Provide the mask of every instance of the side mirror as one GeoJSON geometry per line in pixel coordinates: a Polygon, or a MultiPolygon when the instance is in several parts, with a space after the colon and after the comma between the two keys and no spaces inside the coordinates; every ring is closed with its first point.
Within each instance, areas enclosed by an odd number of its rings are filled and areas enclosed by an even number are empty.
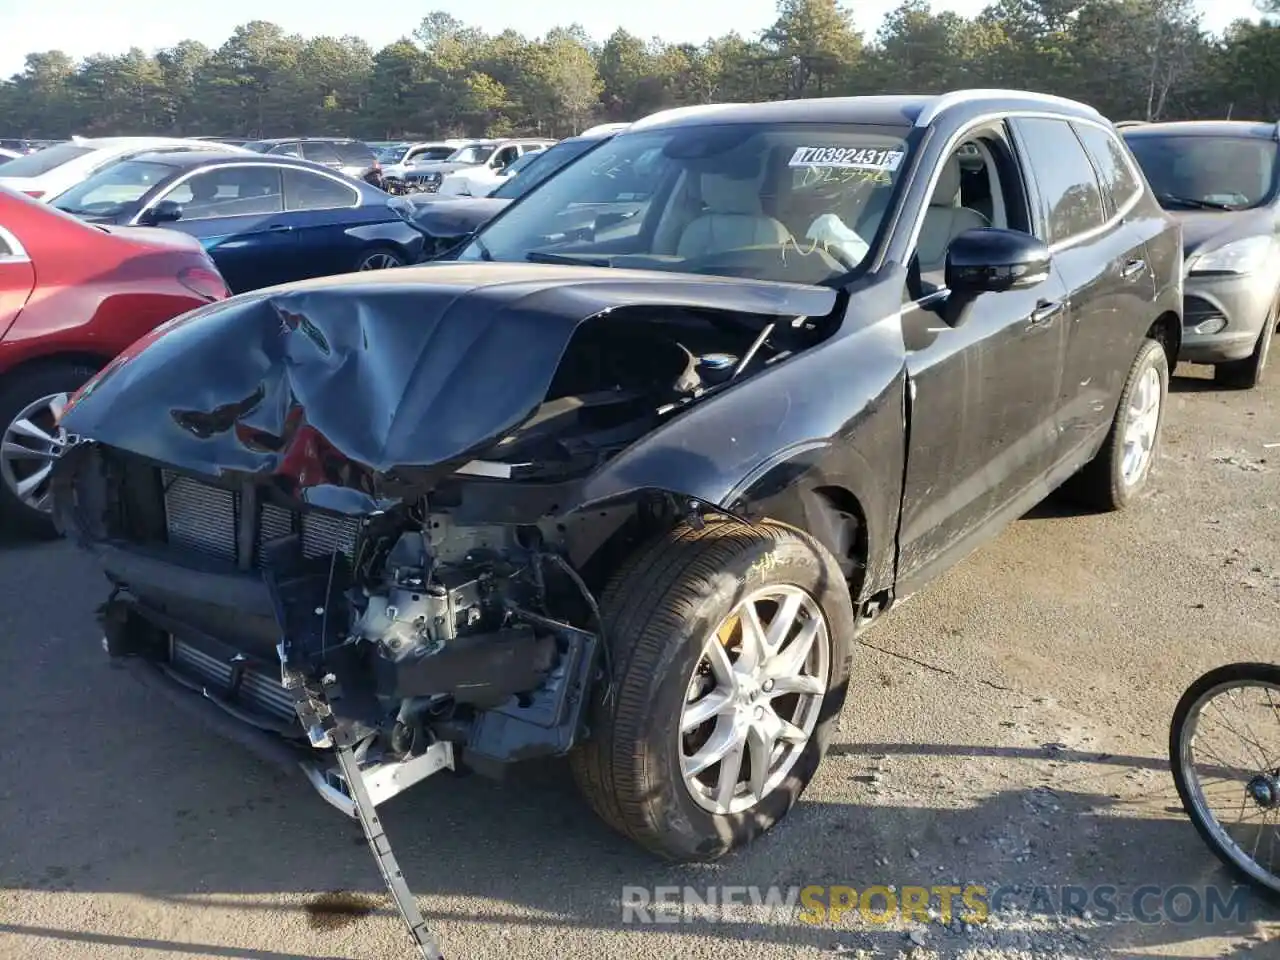
{"type": "Polygon", "coordinates": [[[1046,243],[1031,235],[1020,231],[989,227],[968,230],[954,238],[948,246],[945,263],[945,284],[950,291],[963,297],[971,297],[984,292],[995,292],[1028,288],[1043,282],[1049,276],[1051,255],[1046,243]]]}
{"type": "Polygon", "coordinates": [[[153,226],[180,220],[183,214],[183,207],[174,200],[162,200],[153,207],[146,211],[141,219],[142,224],[153,226]]]}

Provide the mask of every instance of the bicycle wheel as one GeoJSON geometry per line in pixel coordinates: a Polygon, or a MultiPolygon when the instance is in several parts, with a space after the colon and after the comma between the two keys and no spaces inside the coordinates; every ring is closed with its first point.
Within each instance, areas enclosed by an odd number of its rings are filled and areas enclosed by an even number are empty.
{"type": "Polygon", "coordinates": [[[1238,663],[1219,667],[1200,677],[1186,690],[1176,707],[1170,732],[1170,762],[1177,789],[1186,813],[1207,845],[1237,876],[1272,898],[1280,900],[1280,666],[1258,663],[1238,663]]]}

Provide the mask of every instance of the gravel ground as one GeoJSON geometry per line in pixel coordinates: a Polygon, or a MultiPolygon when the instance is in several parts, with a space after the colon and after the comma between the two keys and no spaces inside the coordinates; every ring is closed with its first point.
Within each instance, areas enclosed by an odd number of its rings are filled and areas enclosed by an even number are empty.
{"type": "MultiPolygon", "coordinates": [[[[836,744],[805,799],[785,823],[751,849],[713,868],[671,868],[646,859],[595,822],[557,765],[521,772],[502,785],[477,778],[436,778],[382,808],[403,868],[450,958],[789,958],[825,956],[1005,959],[1036,957],[1280,957],[1280,913],[1250,898],[1245,921],[1143,923],[1047,907],[1046,887],[1112,885],[1120,902],[1144,884],[1230,887],[1182,814],[1164,760],[1167,725],[1178,695],[1203,669],[1242,658],[1274,659],[1280,582],[1279,444],[1280,382],[1248,394],[1213,391],[1198,370],[1182,368],[1171,398],[1163,458],[1151,497],[1125,516],[1077,516],[1041,507],[868,633],[836,744]],[[620,898],[627,885],[927,885],[968,883],[1015,891],[988,924],[806,923],[764,907],[658,925],[622,925],[620,898]]],[[[104,661],[91,615],[104,592],[94,567],[62,544],[0,544],[1,729],[6,731],[0,809],[0,956],[37,960],[74,957],[403,958],[411,955],[355,825],[327,807],[304,785],[194,727],[177,710],[104,661]]]]}

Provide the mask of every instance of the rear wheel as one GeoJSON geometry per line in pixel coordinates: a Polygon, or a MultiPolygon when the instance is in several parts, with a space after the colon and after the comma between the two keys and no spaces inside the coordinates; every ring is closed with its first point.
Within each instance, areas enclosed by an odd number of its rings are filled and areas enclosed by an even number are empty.
{"type": "Polygon", "coordinates": [[[55,533],[51,518],[51,493],[50,478],[53,462],[65,444],[65,433],[55,424],[70,395],[94,374],[93,368],[75,364],[59,364],[20,371],[0,384],[0,515],[5,530],[31,536],[51,536],[55,533]]]}
{"type": "Polygon", "coordinates": [[[386,269],[402,266],[408,261],[391,247],[380,246],[365,250],[360,255],[355,268],[357,272],[386,269]]]}
{"type": "Polygon", "coordinates": [[[1100,510],[1117,510],[1125,508],[1142,494],[1157,456],[1164,409],[1169,387],[1169,364],[1163,345],[1156,340],[1145,339],[1128,374],[1110,430],[1101,448],[1094,458],[1062,487],[1064,494],[1085,505],[1100,510]]]}
{"type": "Polygon", "coordinates": [[[1218,385],[1235,389],[1250,389],[1259,386],[1262,382],[1277,324],[1277,318],[1280,312],[1274,305],[1272,310],[1263,326],[1251,356],[1242,360],[1217,364],[1214,368],[1214,380],[1218,385]]]}
{"type": "Polygon", "coordinates": [[[571,756],[576,781],[597,813],[616,830],[664,858],[680,861],[713,861],[768,830],[787,814],[817,771],[844,700],[852,653],[854,618],[848,590],[835,560],[812,537],[780,524],[745,525],[726,521],[708,523],[701,531],[683,526],[643,548],[620,572],[602,597],[601,608],[613,666],[613,690],[596,705],[592,737],[571,756]]]}

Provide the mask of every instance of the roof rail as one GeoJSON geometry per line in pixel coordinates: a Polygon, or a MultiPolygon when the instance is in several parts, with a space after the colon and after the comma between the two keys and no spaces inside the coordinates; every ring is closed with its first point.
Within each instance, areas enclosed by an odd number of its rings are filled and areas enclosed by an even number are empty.
{"type": "Polygon", "coordinates": [[[964,89],[953,91],[940,95],[926,105],[915,121],[915,125],[919,127],[927,126],[943,112],[951,107],[968,102],[993,99],[1020,99],[1079,110],[1101,117],[1096,108],[1082,102],[1054,95],[1022,90],[1004,89],[964,89]]]}
{"type": "Polygon", "coordinates": [[[1117,129],[1145,125],[1149,124],[1149,121],[1143,120],[1124,120],[1114,123],[1113,126],[1117,129]]]}

